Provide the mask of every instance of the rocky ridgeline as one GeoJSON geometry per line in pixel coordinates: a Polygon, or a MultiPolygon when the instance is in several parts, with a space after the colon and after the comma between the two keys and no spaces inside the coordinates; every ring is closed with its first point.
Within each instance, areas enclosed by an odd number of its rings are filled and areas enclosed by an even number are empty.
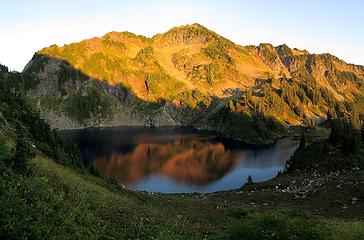
{"type": "Polygon", "coordinates": [[[22,73],[25,78],[28,95],[34,99],[39,109],[52,126],[61,129],[67,129],[97,126],[171,126],[192,125],[199,128],[215,130],[236,138],[250,132],[252,142],[268,142],[278,135],[277,125],[286,128],[293,125],[306,125],[314,121],[323,121],[332,107],[339,102],[358,100],[364,97],[364,67],[348,64],[329,54],[311,54],[304,50],[292,49],[285,45],[275,47],[269,44],[261,44],[257,46],[239,46],[198,24],[193,24],[174,28],[165,33],[148,38],[125,32],[121,33],[114,32],[107,34],[101,38],[95,38],[61,47],[54,45],[37,52],[22,73]],[[234,131],[230,128],[233,124],[240,126],[245,125],[250,127],[234,131]],[[236,119],[243,119],[240,124],[236,119]],[[275,133],[270,135],[265,132],[275,133]]]}

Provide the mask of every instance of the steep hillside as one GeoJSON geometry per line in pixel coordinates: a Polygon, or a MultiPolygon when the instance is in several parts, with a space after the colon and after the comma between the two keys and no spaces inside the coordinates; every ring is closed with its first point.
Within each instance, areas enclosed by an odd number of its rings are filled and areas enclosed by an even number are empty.
{"type": "Polygon", "coordinates": [[[228,136],[253,138],[257,142],[265,142],[282,133],[290,126],[307,125],[325,120],[329,116],[345,116],[360,122],[360,109],[354,105],[364,99],[364,67],[348,64],[329,54],[311,54],[306,51],[290,48],[285,45],[274,47],[268,43],[257,46],[239,46],[214,32],[198,24],[175,27],[164,33],[148,38],[127,32],[111,32],[100,38],[93,38],[61,47],[54,45],[37,52],[22,73],[28,80],[25,85],[29,96],[35,98],[42,113],[50,122],[52,126],[63,129],[92,126],[137,125],[155,126],[168,125],[193,125],[197,127],[217,130],[228,136]]]}

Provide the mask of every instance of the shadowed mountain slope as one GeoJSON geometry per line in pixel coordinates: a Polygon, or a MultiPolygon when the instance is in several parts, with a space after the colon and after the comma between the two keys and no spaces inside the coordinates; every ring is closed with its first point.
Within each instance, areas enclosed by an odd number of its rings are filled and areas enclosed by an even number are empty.
{"type": "Polygon", "coordinates": [[[277,125],[285,127],[304,125],[323,121],[329,116],[339,116],[344,115],[354,118],[360,115],[357,105],[363,101],[364,91],[364,67],[346,63],[330,54],[311,54],[305,50],[291,49],[286,44],[275,47],[270,44],[261,44],[257,46],[240,46],[197,23],[173,28],[166,32],[150,38],[135,35],[128,32],[111,32],[100,38],[94,38],[60,47],[54,45],[37,52],[22,72],[29,79],[27,83],[28,94],[36,99],[39,109],[54,127],[64,129],[93,126],[138,125],[193,125],[197,127],[217,130],[227,135],[249,135],[250,129],[264,129],[269,124],[273,130],[277,125]]]}

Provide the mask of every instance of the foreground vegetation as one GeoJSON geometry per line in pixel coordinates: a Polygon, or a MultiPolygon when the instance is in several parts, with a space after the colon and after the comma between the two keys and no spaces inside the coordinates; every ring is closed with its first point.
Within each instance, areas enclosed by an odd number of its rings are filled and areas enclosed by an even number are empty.
{"type": "MultiPolygon", "coordinates": [[[[92,175],[65,167],[43,156],[38,156],[31,161],[31,171],[26,175],[13,171],[2,164],[2,174],[0,180],[0,230],[2,238],[29,239],[66,239],[70,238],[91,239],[250,239],[343,239],[362,239],[364,232],[362,203],[350,204],[351,190],[344,187],[338,194],[336,187],[323,186],[319,196],[308,196],[307,200],[297,199],[291,194],[277,191],[275,187],[279,184],[282,189],[295,178],[283,176],[270,183],[254,184],[241,190],[224,193],[208,194],[166,195],[155,195],[131,191],[92,175]],[[346,215],[342,216],[341,209],[330,201],[334,196],[349,204],[346,215]],[[345,199],[349,195],[350,199],[345,199]]],[[[364,174],[360,173],[362,181],[364,174]]]]}

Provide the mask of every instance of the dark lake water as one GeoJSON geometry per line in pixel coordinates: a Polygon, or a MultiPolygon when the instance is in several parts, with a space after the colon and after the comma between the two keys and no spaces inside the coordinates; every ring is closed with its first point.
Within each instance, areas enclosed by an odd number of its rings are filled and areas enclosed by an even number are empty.
{"type": "Polygon", "coordinates": [[[61,131],[61,135],[64,139],[72,141],[77,144],[81,152],[81,157],[86,164],[93,164],[103,176],[113,177],[120,183],[132,189],[151,192],[172,193],[203,192],[210,192],[235,189],[245,184],[248,176],[252,176],[254,182],[265,181],[275,177],[279,171],[283,169],[286,162],[298,147],[298,141],[288,138],[282,139],[273,144],[262,147],[249,147],[240,143],[225,140],[210,132],[204,132],[186,128],[129,128],[123,127],[116,128],[99,128],[65,131],[61,131]]]}

